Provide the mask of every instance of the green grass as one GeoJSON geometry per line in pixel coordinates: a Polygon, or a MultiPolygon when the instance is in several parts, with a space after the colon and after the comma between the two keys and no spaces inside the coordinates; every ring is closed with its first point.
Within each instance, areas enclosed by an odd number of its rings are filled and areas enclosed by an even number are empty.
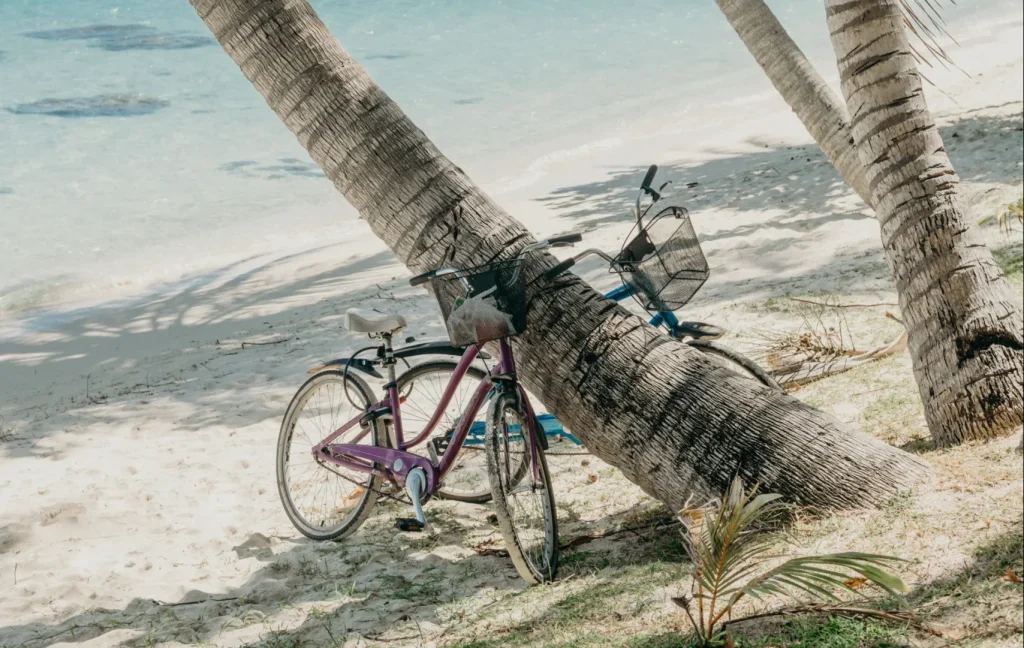
{"type": "MultiPolygon", "coordinates": [[[[900,648],[911,645],[906,628],[874,622],[834,618],[823,619],[807,617],[792,620],[764,635],[748,637],[739,632],[734,635],[736,648],[900,648]]],[[[501,636],[467,643],[450,644],[448,648],[499,648],[503,647],[572,648],[697,648],[698,644],[687,633],[663,632],[626,637],[619,635],[605,636],[591,631],[569,639],[549,640],[522,632],[512,632],[501,636]]]]}
{"type": "Polygon", "coordinates": [[[736,643],[737,648],[883,648],[911,646],[906,628],[874,622],[854,620],[833,617],[828,619],[802,618],[791,621],[780,631],[755,639],[737,638],[736,643]]]}
{"type": "Polygon", "coordinates": [[[411,601],[432,602],[443,592],[442,584],[429,578],[410,580],[400,575],[389,575],[382,577],[387,593],[391,598],[411,601]]]}
{"type": "Polygon", "coordinates": [[[1020,285],[1024,279],[1024,255],[1020,246],[1015,246],[995,250],[992,252],[1003,271],[1011,282],[1020,285]]]}
{"type": "MultiPolygon", "coordinates": [[[[656,588],[666,586],[682,577],[681,569],[674,564],[650,563],[609,570],[601,574],[603,579],[569,594],[548,606],[539,618],[532,618],[512,627],[494,631],[485,638],[467,639],[460,643],[448,644],[449,648],[524,648],[536,646],[546,648],[581,648],[585,647],[632,648],[635,644],[626,643],[632,633],[622,632],[618,626],[631,620],[655,604],[652,594],[656,588]]],[[[529,596],[534,591],[530,590],[519,596],[529,596]]]]}

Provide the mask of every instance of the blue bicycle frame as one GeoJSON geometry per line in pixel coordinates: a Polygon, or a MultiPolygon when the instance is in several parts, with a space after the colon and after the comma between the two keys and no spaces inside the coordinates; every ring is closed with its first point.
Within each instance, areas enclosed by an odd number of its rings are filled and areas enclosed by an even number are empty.
{"type": "MultiPolygon", "coordinates": [[[[674,313],[670,311],[660,311],[649,320],[649,324],[655,328],[665,325],[669,330],[671,336],[677,338],[681,337],[679,329],[679,322],[674,313]]],[[[616,301],[622,301],[634,295],[636,290],[630,285],[623,285],[605,294],[606,298],[616,301]]]]}

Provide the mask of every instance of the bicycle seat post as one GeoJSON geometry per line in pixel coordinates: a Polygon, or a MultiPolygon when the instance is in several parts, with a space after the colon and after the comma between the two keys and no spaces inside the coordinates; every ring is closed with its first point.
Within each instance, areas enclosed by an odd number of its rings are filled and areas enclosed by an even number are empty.
{"type": "Polygon", "coordinates": [[[383,356],[381,363],[385,366],[387,371],[388,385],[396,383],[396,372],[395,368],[397,363],[394,353],[393,344],[393,335],[389,332],[381,333],[383,356]]]}

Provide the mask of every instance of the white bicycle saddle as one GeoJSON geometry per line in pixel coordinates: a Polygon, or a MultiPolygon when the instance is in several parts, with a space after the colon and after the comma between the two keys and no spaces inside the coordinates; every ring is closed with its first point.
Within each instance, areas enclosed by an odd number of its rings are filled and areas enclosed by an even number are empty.
{"type": "Polygon", "coordinates": [[[407,327],[407,321],[402,315],[382,314],[353,308],[346,311],[345,325],[347,329],[353,332],[372,334],[393,332],[407,327]]]}

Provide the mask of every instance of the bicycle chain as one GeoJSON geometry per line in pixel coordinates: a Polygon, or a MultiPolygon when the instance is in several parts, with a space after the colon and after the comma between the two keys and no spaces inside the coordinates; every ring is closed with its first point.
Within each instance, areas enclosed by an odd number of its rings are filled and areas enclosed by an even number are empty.
{"type": "MultiPolygon", "coordinates": [[[[386,492],[379,488],[377,489],[367,489],[377,493],[378,496],[397,502],[408,505],[412,505],[411,499],[407,496],[397,496],[393,494],[393,490],[386,492]]],[[[323,462],[318,461],[324,468],[338,476],[344,480],[361,488],[366,489],[366,484],[349,477],[339,472],[332,467],[323,462]]],[[[385,481],[381,484],[386,484],[391,487],[395,486],[389,481],[385,481]]]]}

